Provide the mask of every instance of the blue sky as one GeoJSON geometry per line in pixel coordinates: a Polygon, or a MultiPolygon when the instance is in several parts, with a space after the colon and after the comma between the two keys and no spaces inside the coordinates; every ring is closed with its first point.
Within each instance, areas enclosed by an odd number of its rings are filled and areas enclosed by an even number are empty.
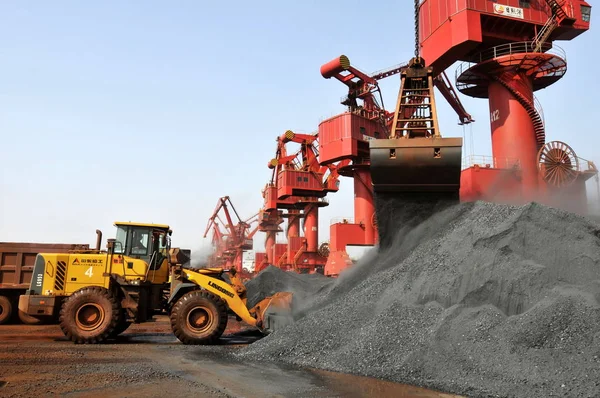
{"type": "MultiPolygon", "coordinates": [[[[256,213],[262,204],[260,190],[271,176],[266,164],[274,155],[276,137],[289,129],[306,133],[316,132],[319,121],[344,110],[338,101],[345,93],[343,84],[320,77],[319,66],[342,53],[349,57],[353,65],[368,73],[409,60],[414,49],[412,3],[396,1],[379,1],[367,7],[365,2],[329,0],[325,1],[179,2],[137,1],[108,1],[98,2],[45,2],[3,1],[0,7],[0,80],[0,128],[2,139],[0,241],[94,242],[94,229],[103,229],[105,238],[113,235],[113,220],[169,223],[174,228],[174,244],[195,249],[203,244],[202,234],[219,196],[229,195],[243,217],[256,213]]],[[[592,74],[599,57],[591,49],[597,46],[600,34],[593,28],[572,42],[558,43],[566,51],[569,70],[557,84],[536,94],[545,112],[547,140],[565,140],[580,156],[600,163],[600,138],[595,128],[599,85],[592,74]]],[[[443,136],[473,134],[475,154],[491,155],[488,101],[460,97],[477,122],[465,128],[458,126],[455,114],[438,93],[440,123],[443,136]]],[[[329,196],[330,206],[321,212],[321,239],[328,239],[330,218],[352,216],[352,180],[343,179],[339,193],[329,196]]],[[[387,108],[393,107],[400,79],[392,77],[381,83],[387,108]]],[[[257,234],[255,247],[263,247],[263,235],[257,234]]],[[[446,72],[454,81],[454,66],[446,72]]]]}

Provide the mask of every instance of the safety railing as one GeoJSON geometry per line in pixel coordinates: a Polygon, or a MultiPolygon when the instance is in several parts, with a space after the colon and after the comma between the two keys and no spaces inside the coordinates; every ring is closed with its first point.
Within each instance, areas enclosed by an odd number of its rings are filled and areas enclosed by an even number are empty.
{"type": "Polygon", "coordinates": [[[463,170],[470,167],[477,166],[484,168],[496,168],[505,169],[520,168],[520,163],[519,159],[515,158],[507,157],[497,157],[481,155],[470,155],[462,158],[462,168],[463,170]]]}
{"type": "MultiPolygon", "coordinates": [[[[363,108],[357,108],[352,111],[352,113],[370,120],[382,119],[386,116],[386,112],[383,110],[367,110],[363,108]]],[[[342,96],[340,102],[341,103],[345,102],[348,98],[348,96],[342,96]]],[[[329,117],[319,119],[319,123],[330,118],[329,117]]],[[[340,112],[330,117],[332,117],[340,114],[340,112]]],[[[343,138],[347,138],[351,135],[346,135],[348,136],[343,138]]]]}
{"type": "Polygon", "coordinates": [[[330,219],[330,225],[341,223],[344,224],[354,224],[354,219],[350,217],[336,217],[330,219]]]}
{"type": "Polygon", "coordinates": [[[545,126],[545,119],[543,111],[543,109],[540,102],[538,101],[537,97],[533,96],[534,102],[534,106],[536,111],[539,115],[544,126],[545,126]]]}
{"type": "MultiPolygon", "coordinates": [[[[474,65],[500,57],[526,53],[535,53],[535,43],[527,41],[528,42],[516,42],[499,45],[483,51],[458,65],[455,74],[455,80],[474,65]]],[[[566,62],[566,53],[562,48],[556,45],[545,43],[541,47],[537,53],[542,53],[554,55],[562,59],[566,62]]]]}
{"type": "Polygon", "coordinates": [[[407,66],[407,64],[405,63],[401,63],[387,68],[376,71],[370,74],[370,76],[376,79],[384,78],[390,75],[398,73],[398,71],[407,66]]]}
{"type": "Polygon", "coordinates": [[[598,173],[598,169],[594,162],[585,159],[580,157],[577,157],[578,165],[578,171],[580,172],[593,173],[598,173]]]}

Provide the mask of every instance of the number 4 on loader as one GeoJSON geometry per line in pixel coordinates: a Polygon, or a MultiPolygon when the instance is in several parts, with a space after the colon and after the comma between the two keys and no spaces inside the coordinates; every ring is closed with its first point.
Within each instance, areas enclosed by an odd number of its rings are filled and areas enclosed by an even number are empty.
{"type": "Polygon", "coordinates": [[[36,256],[31,287],[28,292],[20,297],[19,309],[27,314],[41,319],[59,316],[61,328],[66,337],[76,343],[100,343],[113,338],[126,330],[131,324],[149,321],[157,314],[165,313],[169,315],[173,333],[183,344],[211,344],[217,342],[224,331],[230,314],[267,334],[292,322],[293,295],[288,292],[280,292],[266,298],[249,310],[246,305],[245,288],[235,271],[219,268],[189,269],[189,255],[182,250],[170,247],[171,230],[169,225],[117,222],[116,239],[108,239],[107,250],[100,250],[102,233],[97,231],[98,237],[95,249],[64,254],[41,253],[36,256]],[[74,256],[95,264],[83,273],[89,278],[89,285],[81,286],[83,278],[75,278],[77,271],[68,267],[80,267],[73,264],[74,256]],[[45,267],[55,267],[55,272],[47,273],[45,267]]]}

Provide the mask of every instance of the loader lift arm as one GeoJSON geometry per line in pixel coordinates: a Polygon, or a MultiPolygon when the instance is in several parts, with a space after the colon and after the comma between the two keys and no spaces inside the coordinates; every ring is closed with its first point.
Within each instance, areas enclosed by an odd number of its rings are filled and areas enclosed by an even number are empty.
{"type": "Polygon", "coordinates": [[[177,282],[189,290],[174,289],[169,301],[174,302],[187,293],[194,290],[198,287],[210,293],[227,304],[228,309],[232,311],[238,318],[251,326],[257,327],[262,333],[267,334],[293,321],[291,311],[293,296],[291,292],[279,292],[262,300],[249,310],[246,304],[245,288],[239,279],[235,277],[235,270],[230,277],[232,283],[226,282],[223,278],[223,273],[228,272],[221,268],[207,268],[196,270],[182,268],[177,282]]]}

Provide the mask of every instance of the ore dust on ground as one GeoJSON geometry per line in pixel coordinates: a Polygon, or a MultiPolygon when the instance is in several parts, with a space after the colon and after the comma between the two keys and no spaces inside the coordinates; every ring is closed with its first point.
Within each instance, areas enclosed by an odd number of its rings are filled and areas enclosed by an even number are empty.
{"type": "Polygon", "coordinates": [[[0,397],[62,396],[67,397],[141,397],[164,396],[253,397],[289,397],[293,396],[312,397],[454,397],[443,393],[379,380],[317,370],[262,362],[239,361],[228,359],[227,351],[237,350],[261,338],[260,334],[232,318],[219,346],[184,346],[172,335],[167,316],[159,316],[156,321],[132,326],[115,341],[99,345],[77,345],[67,341],[57,325],[30,326],[24,325],[0,325],[0,397]]]}

